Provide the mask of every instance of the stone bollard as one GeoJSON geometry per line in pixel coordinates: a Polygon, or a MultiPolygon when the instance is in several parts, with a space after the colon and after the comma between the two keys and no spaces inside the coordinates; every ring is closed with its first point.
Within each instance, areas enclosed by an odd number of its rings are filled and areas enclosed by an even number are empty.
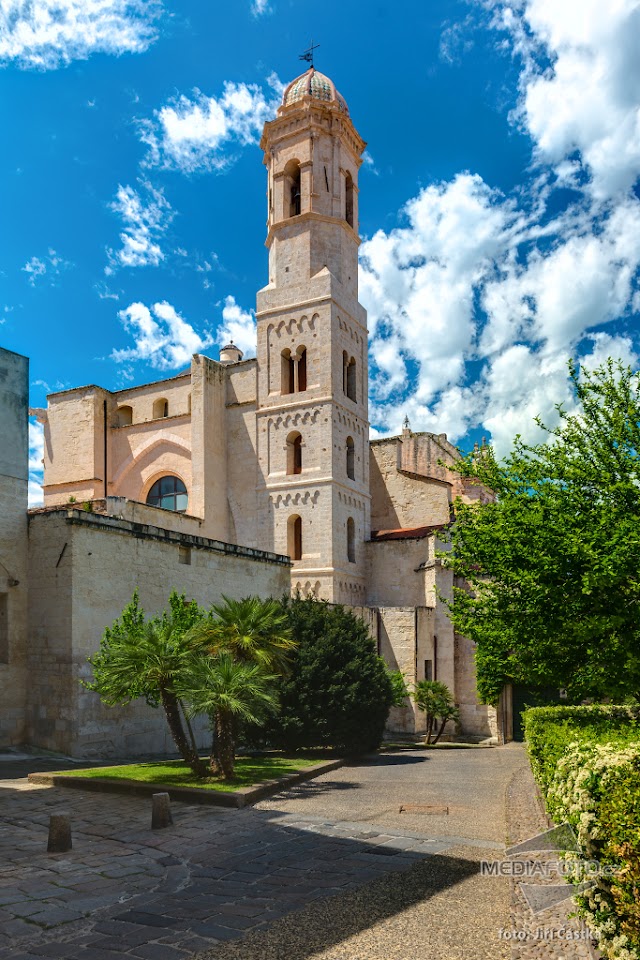
{"type": "Polygon", "coordinates": [[[52,853],[63,853],[72,849],[72,843],[70,819],[69,815],[65,813],[50,814],[47,852],[52,853]]]}
{"type": "Polygon", "coordinates": [[[152,795],[152,829],[161,829],[169,826],[173,823],[170,806],[170,798],[168,793],[157,793],[152,795]]]}

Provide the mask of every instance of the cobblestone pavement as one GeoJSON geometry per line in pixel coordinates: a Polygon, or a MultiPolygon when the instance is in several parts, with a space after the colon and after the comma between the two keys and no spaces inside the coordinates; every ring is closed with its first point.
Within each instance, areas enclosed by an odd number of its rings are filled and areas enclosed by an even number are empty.
{"type": "Polygon", "coordinates": [[[502,849],[504,781],[522,761],[521,755],[497,750],[453,753],[433,764],[417,753],[389,754],[371,764],[334,771],[256,807],[238,810],[173,803],[174,825],[164,831],[150,831],[150,803],[147,799],[32,786],[22,779],[0,781],[0,958],[15,960],[54,957],[76,960],[112,960],[119,956],[165,960],[178,960],[262,929],[293,912],[335,895],[346,896],[379,879],[410,871],[428,859],[457,864],[451,879],[439,878],[441,888],[458,883],[466,872],[452,854],[457,847],[469,845],[479,854],[495,856],[502,849]],[[450,769],[452,782],[466,776],[468,817],[459,812],[451,821],[456,830],[435,830],[443,816],[399,819],[399,805],[444,799],[448,785],[432,783],[436,769],[450,769]],[[493,781],[498,827],[474,829],[474,771],[480,779],[492,756],[499,770],[493,781]],[[64,811],[72,816],[74,845],[71,853],[52,855],[45,853],[49,814],[64,811]],[[368,805],[378,803],[379,815],[368,805]]]}

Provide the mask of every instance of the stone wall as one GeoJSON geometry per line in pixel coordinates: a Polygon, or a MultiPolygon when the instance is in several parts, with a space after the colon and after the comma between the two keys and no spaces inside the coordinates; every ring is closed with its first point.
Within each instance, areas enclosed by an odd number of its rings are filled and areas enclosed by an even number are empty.
{"type": "Polygon", "coordinates": [[[0,348],[0,705],[0,747],[18,744],[24,740],[24,711],[27,679],[26,662],[27,606],[28,594],[27,543],[28,451],[28,359],[0,348]]]}
{"type": "Polygon", "coordinates": [[[435,481],[425,476],[409,476],[400,471],[404,439],[397,437],[383,440],[375,440],[370,443],[371,530],[390,530],[445,523],[449,522],[451,489],[450,485],[440,480],[435,481]]]}
{"type": "Polygon", "coordinates": [[[162,611],[173,587],[207,607],[224,595],[237,598],[248,595],[281,596],[290,584],[288,559],[153,526],[74,510],[34,513],[30,518],[31,577],[32,586],[29,628],[29,741],[35,745],[81,757],[141,757],[174,752],[162,714],[140,702],[123,708],[104,708],[97,695],[83,689],[79,681],[91,678],[86,658],[97,651],[103,630],[117,618],[137,587],[144,610],[149,615],[162,611]]]}

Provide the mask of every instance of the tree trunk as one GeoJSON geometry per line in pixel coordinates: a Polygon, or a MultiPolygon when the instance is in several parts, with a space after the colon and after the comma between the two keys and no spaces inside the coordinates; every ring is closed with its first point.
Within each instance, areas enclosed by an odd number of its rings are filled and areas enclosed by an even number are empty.
{"type": "Polygon", "coordinates": [[[426,734],[425,743],[429,746],[431,743],[431,737],[432,735],[435,717],[433,715],[426,713],[426,734]]]}
{"type": "Polygon", "coordinates": [[[235,747],[233,728],[233,716],[225,711],[218,711],[216,718],[216,740],[215,744],[216,760],[219,768],[224,779],[233,779],[234,773],[235,747]]]}
{"type": "Polygon", "coordinates": [[[222,775],[222,770],[218,758],[218,740],[215,721],[212,724],[212,739],[209,762],[209,773],[211,776],[218,777],[222,775]]]}
{"type": "Polygon", "coordinates": [[[448,718],[445,718],[442,722],[436,737],[434,741],[433,740],[434,745],[437,744],[445,728],[447,721],[448,723],[448,718]]]}
{"type": "Polygon", "coordinates": [[[200,759],[197,753],[193,750],[186,737],[182,723],[178,699],[171,691],[164,688],[160,690],[161,700],[172,737],[180,754],[185,762],[197,777],[206,777],[208,773],[207,767],[200,759]]]}
{"type": "Polygon", "coordinates": [[[179,704],[188,730],[192,751],[195,756],[199,756],[198,749],[193,729],[183,702],[179,699],[179,704]]]}

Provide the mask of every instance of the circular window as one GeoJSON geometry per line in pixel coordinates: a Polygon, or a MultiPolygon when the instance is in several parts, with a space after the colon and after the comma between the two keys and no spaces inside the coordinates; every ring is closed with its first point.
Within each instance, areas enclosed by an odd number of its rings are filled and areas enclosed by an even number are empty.
{"type": "Polygon", "coordinates": [[[188,503],[188,497],[187,490],[183,482],[178,477],[172,476],[165,476],[156,481],[149,491],[146,502],[150,505],[164,509],[182,513],[186,512],[188,503]]]}

